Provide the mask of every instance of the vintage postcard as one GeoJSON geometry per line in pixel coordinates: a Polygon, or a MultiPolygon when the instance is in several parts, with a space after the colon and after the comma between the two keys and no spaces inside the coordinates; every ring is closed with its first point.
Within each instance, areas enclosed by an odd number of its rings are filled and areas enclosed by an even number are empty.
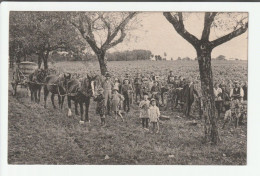
{"type": "Polygon", "coordinates": [[[8,53],[4,58],[8,75],[0,75],[7,80],[6,92],[1,92],[8,96],[6,123],[7,137],[6,164],[11,167],[32,165],[149,165],[188,166],[192,165],[209,166],[248,166],[248,122],[250,117],[248,113],[248,61],[251,62],[248,43],[254,34],[249,33],[252,22],[249,8],[242,9],[210,8],[181,9],[169,10],[164,7],[150,10],[144,9],[101,9],[89,3],[90,9],[67,10],[63,8],[29,9],[9,8],[7,12],[8,16],[8,53]]]}

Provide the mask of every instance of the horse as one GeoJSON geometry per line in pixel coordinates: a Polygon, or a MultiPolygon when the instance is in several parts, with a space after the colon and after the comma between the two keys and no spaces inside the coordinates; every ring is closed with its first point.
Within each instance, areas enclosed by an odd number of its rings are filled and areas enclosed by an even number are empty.
{"type": "Polygon", "coordinates": [[[95,95],[95,78],[96,80],[97,76],[91,76],[87,75],[87,77],[80,79],[71,79],[68,83],[68,93],[67,97],[68,103],[68,114],[69,118],[72,114],[71,111],[71,101],[72,99],[75,103],[75,114],[78,115],[78,110],[77,108],[79,103],[80,107],[80,114],[81,118],[80,119],[80,123],[82,124],[86,122],[90,122],[88,114],[91,96],[95,95]],[[83,118],[83,104],[85,104],[85,118],[83,118]]]}
{"type": "Polygon", "coordinates": [[[61,110],[63,107],[64,99],[67,93],[68,89],[68,82],[71,78],[71,74],[69,73],[65,73],[59,76],[55,75],[50,75],[45,78],[44,93],[44,99],[45,103],[44,105],[45,109],[47,107],[46,103],[49,92],[51,92],[52,93],[51,98],[52,104],[54,109],[56,109],[56,107],[54,103],[54,98],[56,94],[58,95],[59,107],[61,110]]]}
{"type": "Polygon", "coordinates": [[[45,79],[47,75],[47,71],[43,69],[37,69],[32,73],[30,74],[28,78],[29,78],[28,86],[31,94],[31,101],[34,101],[38,103],[40,102],[40,95],[42,87],[42,83],[43,84],[45,79]]]}

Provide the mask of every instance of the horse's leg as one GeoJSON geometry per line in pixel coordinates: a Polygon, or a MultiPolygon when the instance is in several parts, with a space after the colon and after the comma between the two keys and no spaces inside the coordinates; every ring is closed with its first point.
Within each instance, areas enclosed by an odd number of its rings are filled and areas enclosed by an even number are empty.
{"type": "Polygon", "coordinates": [[[72,114],[71,109],[71,97],[69,96],[67,96],[68,104],[68,116],[69,118],[72,114]]]}
{"type": "Polygon", "coordinates": [[[31,99],[31,103],[33,100],[34,93],[32,87],[30,86],[31,99]]]}
{"type": "Polygon", "coordinates": [[[34,88],[34,92],[33,90],[34,94],[34,101],[37,102],[37,88],[34,88]]]}
{"type": "Polygon", "coordinates": [[[79,115],[78,110],[78,103],[79,102],[75,101],[75,114],[78,115],[79,115]]]}
{"type": "Polygon", "coordinates": [[[84,124],[83,111],[83,102],[79,102],[80,108],[80,114],[81,118],[80,123],[82,123],[83,122],[84,124]]]}
{"type": "Polygon", "coordinates": [[[85,102],[85,121],[90,122],[88,114],[90,102],[90,98],[87,98],[85,102]]]}
{"type": "Polygon", "coordinates": [[[49,92],[46,85],[45,87],[44,85],[44,108],[48,107],[47,106],[46,103],[49,92]]]}
{"type": "Polygon", "coordinates": [[[58,93],[58,99],[59,109],[61,109],[61,97],[58,93]]]}
{"type": "Polygon", "coordinates": [[[63,105],[65,97],[66,96],[62,96],[61,99],[61,109],[63,109],[63,105]]]}
{"type": "Polygon", "coordinates": [[[51,98],[52,104],[54,109],[56,109],[55,103],[54,102],[54,98],[55,94],[52,93],[51,98]]]}
{"type": "Polygon", "coordinates": [[[38,90],[38,104],[40,101],[41,89],[43,87],[40,86],[38,90]]]}

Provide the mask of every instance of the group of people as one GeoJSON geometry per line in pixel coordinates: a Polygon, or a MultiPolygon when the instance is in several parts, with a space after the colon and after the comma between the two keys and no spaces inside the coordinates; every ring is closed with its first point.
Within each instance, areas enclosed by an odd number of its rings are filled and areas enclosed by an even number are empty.
{"type": "MultiPolygon", "coordinates": [[[[152,122],[154,130],[156,126],[159,132],[159,124],[158,122],[160,114],[160,107],[164,105],[165,102],[164,97],[164,93],[168,92],[168,96],[169,102],[173,103],[175,106],[180,105],[185,116],[189,117],[190,115],[193,103],[196,102],[196,107],[201,118],[203,111],[202,93],[199,81],[187,79],[174,75],[171,70],[165,80],[153,74],[149,76],[143,76],[138,72],[135,77],[130,77],[127,73],[123,79],[113,78],[108,72],[105,74],[105,78],[100,85],[98,89],[98,94],[94,95],[94,99],[97,103],[96,111],[100,116],[102,125],[105,125],[105,117],[114,114],[115,118],[120,117],[124,122],[123,111],[127,114],[130,110],[130,106],[134,100],[139,105],[140,111],[140,117],[142,120],[142,125],[144,129],[148,129],[148,121],[152,122]]],[[[247,85],[246,83],[242,86],[238,84],[238,81],[234,81],[234,85],[230,84],[225,84],[223,81],[221,84],[217,83],[214,86],[215,104],[217,112],[217,115],[220,119],[221,112],[225,112],[224,119],[227,119],[231,114],[232,102],[234,102],[238,113],[241,108],[241,103],[243,100],[247,100],[247,85]]]]}

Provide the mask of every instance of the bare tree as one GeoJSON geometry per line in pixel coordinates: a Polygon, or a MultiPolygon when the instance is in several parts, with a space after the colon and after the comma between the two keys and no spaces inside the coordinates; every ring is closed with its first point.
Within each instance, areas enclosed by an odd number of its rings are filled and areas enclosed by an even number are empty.
{"type": "Polygon", "coordinates": [[[76,13],[70,13],[70,23],[76,28],[92,49],[96,55],[98,59],[100,67],[101,74],[104,75],[107,71],[107,61],[105,55],[106,55],[106,51],[124,41],[128,31],[131,29],[136,20],[134,20],[138,12],[78,12],[76,13]],[[131,22],[132,19],[132,24],[131,22]]]}
{"type": "Polygon", "coordinates": [[[247,31],[248,25],[247,15],[244,17],[239,17],[234,13],[233,18],[231,13],[226,13],[206,12],[204,16],[204,27],[202,32],[201,39],[199,39],[185,29],[183,13],[182,12],[174,13],[168,12],[164,12],[163,14],[167,20],[171,23],[176,31],[180,35],[192,45],[196,49],[199,66],[203,99],[205,107],[205,115],[206,113],[205,122],[205,140],[214,144],[217,144],[219,141],[219,136],[218,132],[217,121],[215,111],[215,105],[213,87],[213,78],[211,64],[211,54],[213,49],[218,46],[242,34],[247,31]],[[212,28],[216,27],[227,31],[228,33],[212,41],[209,41],[210,33],[212,28]],[[230,20],[225,22],[224,17],[230,20]],[[234,25],[231,28],[230,25],[234,25]]]}

